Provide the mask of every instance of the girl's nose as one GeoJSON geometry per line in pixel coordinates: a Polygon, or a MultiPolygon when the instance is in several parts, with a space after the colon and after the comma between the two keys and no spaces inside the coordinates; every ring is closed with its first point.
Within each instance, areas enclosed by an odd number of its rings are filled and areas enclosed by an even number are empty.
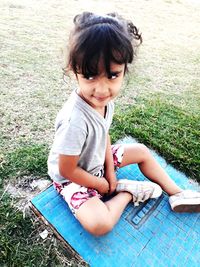
{"type": "Polygon", "coordinates": [[[99,93],[99,95],[104,95],[108,93],[109,89],[108,82],[107,84],[106,80],[101,78],[96,85],[95,89],[96,93],[99,93]]]}

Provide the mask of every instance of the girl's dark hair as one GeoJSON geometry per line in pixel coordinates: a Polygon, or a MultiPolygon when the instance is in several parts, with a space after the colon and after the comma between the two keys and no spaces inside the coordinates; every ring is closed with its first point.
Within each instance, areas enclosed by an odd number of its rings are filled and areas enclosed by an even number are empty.
{"type": "Polygon", "coordinates": [[[70,35],[68,53],[68,57],[65,71],[72,70],[76,74],[82,74],[85,76],[98,75],[99,60],[102,60],[107,74],[110,74],[110,63],[113,62],[119,64],[125,64],[125,72],[127,69],[127,64],[132,62],[134,57],[137,44],[142,42],[142,38],[137,29],[132,22],[124,19],[116,13],[110,13],[105,16],[98,15],[88,12],[84,12],[74,17],[74,22],[75,26],[70,35]]]}

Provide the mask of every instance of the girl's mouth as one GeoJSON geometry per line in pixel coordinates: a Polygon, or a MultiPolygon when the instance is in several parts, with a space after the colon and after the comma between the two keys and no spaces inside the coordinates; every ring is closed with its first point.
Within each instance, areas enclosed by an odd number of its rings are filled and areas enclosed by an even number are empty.
{"type": "Polygon", "coordinates": [[[93,96],[95,99],[101,102],[102,102],[108,99],[109,97],[108,96],[104,97],[93,96]]]}

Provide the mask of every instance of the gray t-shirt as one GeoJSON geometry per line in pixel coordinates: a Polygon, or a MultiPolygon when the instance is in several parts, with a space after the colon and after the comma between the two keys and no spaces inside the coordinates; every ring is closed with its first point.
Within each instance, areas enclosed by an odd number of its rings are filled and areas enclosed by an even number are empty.
{"type": "Polygon", "coordinates": [[[58,158],[59,154],[70,155],[79,155],[80,157],[78,164],[79,167],[94,175],[102,170],[104,165],[107,140],[107,136],[112,120],[114,109],[114,105],[112,101],[108,103],[105,117],[104,117],[83,100],[74,90],[68,100],[58,114],[56,120],[55,129],[56,131],[54,141],[48,159],[48,173],[53,180],[60,183],[66,182],[68,180],[60,175],[58,165],[58,158]]]}

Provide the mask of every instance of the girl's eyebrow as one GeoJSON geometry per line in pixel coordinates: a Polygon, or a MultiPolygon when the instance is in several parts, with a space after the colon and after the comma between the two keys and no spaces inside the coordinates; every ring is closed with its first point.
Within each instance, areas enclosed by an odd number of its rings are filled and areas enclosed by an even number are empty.
{"type": "MultiPolygon", "coordinates": [[[[116,75],[117,75],[123,72],[123,70],[115,70],[117,71],[113,70],[114,71],[111,70],[109,74],[116,75]]],[[[97,76],[98,74],[99,73],[94,74],[96,73],[90,73],[92,74],[86,73],[88,74],[80,74],[84,77],[91,76],[92,77],[93,76],[97,76]]]]}
{"type": "Polygon", "coordinates": [[[113,70],[113,72],[111,69],[110,73],[113,74],[119,74],[124,70],[119,70],[117,71],[113,70]]]}

